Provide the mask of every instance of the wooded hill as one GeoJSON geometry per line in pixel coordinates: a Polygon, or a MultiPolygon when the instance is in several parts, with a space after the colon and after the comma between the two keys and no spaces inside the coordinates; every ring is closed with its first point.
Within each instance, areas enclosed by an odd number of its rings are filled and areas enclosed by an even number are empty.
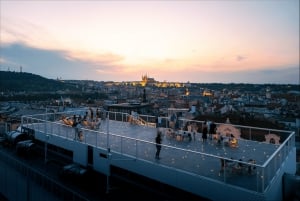
{"type": "Polygon", "coordinates": [[[60,90],[70,89],[74,90],[75,88],[74,86],[64,83],[58,80],[48,79],[41,76],[30,73],[22,72],[21,72],[0,71],[0,92],[48,92],[60,90]]]}

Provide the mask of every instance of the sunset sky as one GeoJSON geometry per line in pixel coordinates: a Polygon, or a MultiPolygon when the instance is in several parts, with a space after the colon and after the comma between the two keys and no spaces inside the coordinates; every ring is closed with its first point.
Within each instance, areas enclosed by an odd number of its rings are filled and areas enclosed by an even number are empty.
{"type": "Polygon", "coordinates": [[[107,1],[103,0],[95,1],[50,1],[40,0],[28,1],[0,0],[0,31],[1,37],[0,70],[19,71],[21,65],[23,71],[40,75],[47,78],[80,79],[103,81],[132,81],[141,80],[142,75],[147,75],[154,78],[158,81],[167,81],[207,83],[252,83],[299,84],[299,0],[227,0],[159,1],[155,0],[135,1],[107,1]]]}

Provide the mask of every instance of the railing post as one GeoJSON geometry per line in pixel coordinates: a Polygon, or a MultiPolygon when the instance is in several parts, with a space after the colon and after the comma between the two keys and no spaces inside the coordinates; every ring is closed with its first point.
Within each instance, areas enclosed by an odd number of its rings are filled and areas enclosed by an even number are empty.
{"type": "Polygon", "coordinates": [[[98,146],[98,132],[96,132],[96,149],[98,146]]]}
{"type": "Polygon", "coordinates": [[[21,127],[23,127],[23,118],[25,117],[21,116],[21,127]]]}
{"type": "Polygon", "coordinates": [[[265,192],[264,191],[264,187],[265,181],[264,169],[267,167],[262,167],[261,176],[262,182],[261,180],[262,189],[261,193],[265,192]]]}
{"type": "Polygon", "coordinates": [[[135,139],[135,143],[136,151],[135,156],[136,154],[136,160],[138,157],[138,144],[136,143],[138,143],[137,139],[135,139]]]}
{"type": "Polygon", "coordinates": [[[107,193],[109,193],[110,187],[110,156],[111,158],[110,153],[109,137],[109,120],[110,118],[109,111],[107,111],[107,166],[108,170],[107,175],[106,192],[107,193]]]}
{"type": "Polygon", "coordinates": [[[30,191],[31,187],[30,182],[29,172],[29,168],[26,167],[26,200],[28,201],[32,200],[30,198],[30,191]]]}
{"type": "MultiPolygon", "coordinates": [[[[61,132],[62,126],[59,126],[58,133],[56,133],[60,136],[61,136],[61,132]]],[[[67,137],[67,136],[66,135],[66,137],[67,137]]]]}
{"type": "Polygon", "coordinates": [[[51,134],[53,134],[53,124],[55,123],[51,122],[50,121],[51,130],[51,134]]]}
{"type": "MultiPolygon", "coordinates": [[[[44,124],[44,133],[46,136],[46,124],[44,124]]],[[[41,131],[42,131],[42,130],[41,129],[41,131]]]]}
{"type": "Polygon", "coordinates": [[[46,165],[47,161],[47,149],[49,137],[49,135],[45,135],[46,139],[45,137],[45,157],[44,162],[46,165]]]}
{"type": "Polygon", "coordinates": [[[275,173],[278,168],[277,166],[278,154],[273,158],[274,162],[274,170],[273,168],[274,171],[272,175],[275,174],[275,173]]]}
{"type": "Polygon", "coordinates": [[[108,195],[110,188],[110,171],[111,173],[110,168],[110,151],[108,148],[107,159],[107,167],[108,169],[107,176],[106,180],[107,178],[106,183],[106,192],[108,195]]]}
{"type": "Polygon", "coordinates": [[[224,158],[221,160],[224,160],[224,165],[223,178],[225,184],[226,182],[226,173],[227,169],[226,164],[226,160],[224,158]]]}
{"type": "Polygon", "coordinates": [[[110,116],[109,118],[110,114],[109,116],[109,111],[107,111],[107,118],[106,118],[107,120],[106,124],[107,122],[107,150],[109,150],[109,120],[110,116]]]}
{"type": "MultiPolygon", "coordinates": [[[[261,171],[256,170],[256,187],[258,193],[259,191],[259,172],[261,171]]],[[[259,167],[255,168],[258,169],[258,168],[259,167]]]]}

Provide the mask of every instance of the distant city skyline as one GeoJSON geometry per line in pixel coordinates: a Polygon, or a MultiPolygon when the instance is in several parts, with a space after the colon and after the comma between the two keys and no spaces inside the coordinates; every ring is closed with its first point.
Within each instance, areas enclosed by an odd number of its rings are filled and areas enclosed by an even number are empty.
{"type": "Polygon", "coordinates": [[[277,0],[261,1],[257,0],[227,1],[210,1],[206,0],[192,1],[17,1],[0,0],[0,70],[19,71],[22,65],[22,71],[36,74],[49,78],[54,78],[105,81],[132,81],[141,80],[142,75],[147,75],[154,78],[158,81],[177,82],[214,83],[300,84],[299,59],[299,0],[277,0]]]}

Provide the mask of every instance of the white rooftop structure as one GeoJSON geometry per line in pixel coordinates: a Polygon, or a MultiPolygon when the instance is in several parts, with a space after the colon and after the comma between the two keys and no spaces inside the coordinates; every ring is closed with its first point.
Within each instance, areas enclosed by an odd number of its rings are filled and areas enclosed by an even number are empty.
{"type": "MultiPolygon", "coordinates": [[[[238,146],[228,146],[225,140],[221,142],[214,137],[202,143],[201,133],[196,127],[202,126],[203,122],[189,120],[181,118],[179,120],[183,126],[178,130],[173,130],[168,127],[169,120],[167,116],[159,129],[151,126],[134,124],[128,121],[129,114],[124,113],[106,112],[106,119],[101,119],[101,124],[96,130],[83,127],[76,129],[62,122],[61,118],[65,116],[82,115],[86,111],[71,111],[67,113],[49,113],[22,117],[22,126],[34,130],[35,139],[58,146],[73,152],[73,162],[92,167],[94,170],[109,176],[112,171],[111,167],[117,167],[143,176],[211,200],[282,200],[282,177],[284,173],[294,174],[296,170],[295,132],[242,126],[229,124],[231,130],[240,130],[243,137],[237,138],[238,146]],[[280,144],[276,144],[254,140],[253,134],[258,132],[262,135],[274,134],[284,136],[280,144]],[[158,129],[163,132],[161,156],[160,160],[155,159],[155,137],[158,129]],[[222,172],[221,161],[225,161],[227,165],[222,172]],[[188,129],[184,129],[184,124],[193,125],[188,129]],[[241,170],[236,165],[241,165],[241,170]]],[[[139,115],[146,122],[155,122],[156,117],[139,115]]],[[[226,129],[223,124],[216,123],[222,133],[226,129]]],[[[45,161],[47,151],[45,145],[45,161]]]]}

